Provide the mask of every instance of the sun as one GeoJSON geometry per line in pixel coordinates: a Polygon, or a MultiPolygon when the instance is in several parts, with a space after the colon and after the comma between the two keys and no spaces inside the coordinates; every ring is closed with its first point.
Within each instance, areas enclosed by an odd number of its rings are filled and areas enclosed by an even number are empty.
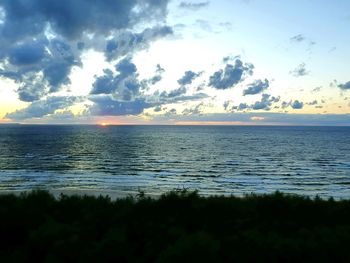
{"type": "Polygon", "coordinates": [[[103,122],[99,124],[104,127],[109,125],[107,124],[109,123],[103,122]]]}

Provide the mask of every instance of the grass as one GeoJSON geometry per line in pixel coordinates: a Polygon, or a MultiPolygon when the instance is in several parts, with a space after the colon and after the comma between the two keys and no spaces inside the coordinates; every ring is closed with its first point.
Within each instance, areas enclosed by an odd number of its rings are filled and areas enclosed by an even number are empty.
{"type": "Polygon", "coordinates": [[[184,191],[167,192],[158,199],[147,198],[142,192],[137,198],[129,197],[113,201],[107,197],[75,196],[61,196],[58,200],[46,191],[36,191],[18,196],[10,195],[0,195],[0,262],[7,262],[229,262],[350,262],[350,201],[342,201],[311,199],[306,197],[285,195],[278,192],[268,195],[249,195],[242,198],[234,197],[201,197],[195,192],[184,191]]]}

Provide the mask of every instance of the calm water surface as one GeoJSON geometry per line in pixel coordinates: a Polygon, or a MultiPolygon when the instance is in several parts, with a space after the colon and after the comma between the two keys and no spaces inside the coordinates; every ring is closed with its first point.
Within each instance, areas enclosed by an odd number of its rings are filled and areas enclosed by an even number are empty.
{"type": "Polygon", "coordinates": [[[232,126],[110,126],[106,127],[94,126],[35,126],[20,125],[16,126],[0,126],[0,191],[33,189],[97,191],[103,193],[116,191],[131,193],[140,189],[148,193],[157,194],[176,188],[198,189],[201,194],[232,194],[239,195],[252,192],[266,193],[278,190],[286,192],[313,196],[317,194],[325,197],[350,198],[350,127],[254,127],[232,126]]]}

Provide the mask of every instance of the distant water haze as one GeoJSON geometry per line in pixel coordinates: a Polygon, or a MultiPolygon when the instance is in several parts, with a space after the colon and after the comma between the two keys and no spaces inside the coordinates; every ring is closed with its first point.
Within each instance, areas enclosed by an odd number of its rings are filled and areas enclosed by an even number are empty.
{"type": "Polygon", "coordinates": [[[350,198],[350,127],[314,127],[236,126],[57,126],[13,125],[15,126],[0,126],[0,191],[23,191],[35,189],[47,189],[54,192],[74,191],[88,193],[118,193],[125,195],[142,190],[149,194],[156,195],[177,188],[197,189],[203,195],[240,195],[248,193],[269,193],[277,190],[290,193],[312,196],[319,195],[323,197],[350,198]]]}

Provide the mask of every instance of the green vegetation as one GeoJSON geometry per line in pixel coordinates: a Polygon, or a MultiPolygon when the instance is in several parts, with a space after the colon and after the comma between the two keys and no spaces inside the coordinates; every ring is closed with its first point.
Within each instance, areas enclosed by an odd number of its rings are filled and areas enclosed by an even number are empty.
{"type": "Polygon", "coordinates": [[[341,201],[314,199],[303,197],[285,195],[277,192],[271,195],[250,195],[243,198],[233,197],[200,197],[196,192],[180,191],[171,192],[156,199],[147,198],[142,194],[135,198],[131,197],[112,201],[107,197],[73,196],[61,196],[58,200],[44,190],[20,195],[0,195],[0,262],[189,262],[331,262],[350,262],[350,201],[341,201]]]}

